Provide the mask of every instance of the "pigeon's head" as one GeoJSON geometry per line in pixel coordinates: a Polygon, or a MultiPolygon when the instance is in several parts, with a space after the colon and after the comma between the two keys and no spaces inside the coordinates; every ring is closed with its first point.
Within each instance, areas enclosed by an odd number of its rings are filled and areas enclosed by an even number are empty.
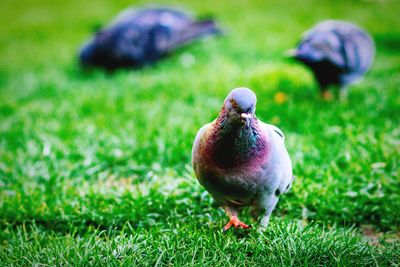
{"type": "Polygon", "coordinates": [[[109,54],[112,50],[105,45],[103,45],[107,43],[103,42],[99,42],[99,38],[97,37],[101,34],[97,33],[97,35],[93,38],[85,43],[81,48],[79,54],[80,63],[84,66],[101,66],[107,63],[109,54]]]}
{"type": "Polygon", "coordinates": [[[256,96],[253,91],[247,88],[241,87],[242,88],[237,88],[231,91],[226,98],[224,104],[224,110],[227,117],[233,121],[240,122],[247,127],[249,126],[255,114],[256,102],[257,101],[256,96]]]}
{"type": "Polygon", "coordinates": [[[306,40],[301,42],[296,48],[288,51],[287,55],[297,60],[305,63],[312,62],[320,62],[324,60],[329,52],[330,47],[326,44],[325,40],[319,40],[320,35],[306,40]]]}
{"type": "Polygon", "coordinates": [[[289,51],[288,55],[298,60],[306,63],[309,62],[321,62],[333,57],[336,55],[337,51],[341,51],[343,44],[341,39],[336,31],[332,29],[332,25],[329,23],[323,23],[319,26],[318,24],[316,29],[314,28],[305,33],[303,39],[299,43],[296,49],[289,51]]]}
{"type": "Polygon", "coordinates": [[[96,49],[92,42],[88,42],[84,44],[80,50],[79,56],[80,60],[80,62],[84,65],[88,65],[93,64],[93,60],[95,57],[96,49]]]}
{"type": "MultiPolygon", "coordinates": [[[[149,46],[149,38],[142,38],[142,33],[141,29],[136,28],[127,22],[126,24],[117,25],[108,29],[100,30],[87,42],[81,47],[79,55],[80,62],[85,66],[97,66],[112,70],[119,67],[134,67],[145,63],[147,54],[150,53],[153,57],[158,56],[156,49],[152,46],[149,46]]],[[[160,45],[161,41],[160,41],[156,45],[160,45]]],[[[165,47],[165,42],[163,44],[165,47]]]]}

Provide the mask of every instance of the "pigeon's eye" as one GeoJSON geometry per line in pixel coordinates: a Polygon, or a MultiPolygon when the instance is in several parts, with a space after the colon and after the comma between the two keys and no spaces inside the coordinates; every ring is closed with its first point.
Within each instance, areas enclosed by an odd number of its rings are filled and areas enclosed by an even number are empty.
{"type": "Polygon", "coordinates": [[[232,99],[231,102],[233,108],[236,109],[238,108],[238,105],[236,101],[232,99]]]}

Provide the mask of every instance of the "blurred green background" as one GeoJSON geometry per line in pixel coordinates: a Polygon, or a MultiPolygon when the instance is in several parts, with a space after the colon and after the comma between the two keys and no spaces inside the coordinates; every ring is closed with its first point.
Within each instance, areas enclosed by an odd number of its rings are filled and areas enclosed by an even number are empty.
{"type": "MultiPolygon", "coordinates": [[[[399,164],[400,138],[400,2],[396,1],[173,1],[157,2],[188,9],[198,16],[214,16],[227,31],[226,36],[195,43],[152,66],[138,71],[123,70],[110,74],[97,70],[84,73],[77,64],[77,50],[98,25],[105,25],[125,7],[146,2],[116,1],[21,1],[1,0],[0,5],[0,262],[4,266],[45,264],[96,265],[264,265],[399,265],[400,191],[399,164]],[[220,230],[227,219],[223,211],[213,206],[211,198],[197,182],[191,169],[190,156],[193,139],[199,128],[216,117],[226,95],[231,89],[244,85],[254,90],[258,97],[257,116],[263,121],[277,125],[286,135],[286,144],[293,162],[296,181],[289,194],[282,196],[268,229],[262,236],[255,231],[232,231],[223,235],[220,230]],[[348,103],[320,101],[316,83],[308,70],[283,56],[284,51],[294,46],[304,31],[320,21],[329,18],[349,20],[368,30],[376,41],[377,51],[375,64],[362,82],[351,86],[348,103]],[[192,64],[184,64],[189,57],[192,64]]],[[[243,215],[243,221],[250,222],[249,216],[243,215]]]]}

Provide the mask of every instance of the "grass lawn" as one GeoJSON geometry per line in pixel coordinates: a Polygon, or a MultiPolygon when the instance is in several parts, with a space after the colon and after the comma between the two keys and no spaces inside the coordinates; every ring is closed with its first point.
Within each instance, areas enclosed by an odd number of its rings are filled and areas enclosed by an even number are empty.
{"type": "MultiPolygon", "coordinates": [[[[59,265],[177,265],[213,266],[362,265],[400,265],[400,95],[400,1],[272,1],[191,1],[182,5],[200,15],[214,15],[228,31],[227,36],[197,43],[178,52],[152,67],[137,71],[124,70],[111,74],[98,70],[84,73],[76,63],[76,51],[95,26],[109,21],[132,1],[34,1],[2,0],[0,6],[0,266],[59,265]],[[258,234],[256,230],[220,232],[227,218],[196,180],[190,164],[191,145],[198,128],[215,118],[227,93],[238,85],[252,88],[258,96],[257,116],[262,120],[277,125],[286,133],[286,143],[293,162],[296,180],[290,192],[282,197],[265,234],[258,234]],[[294,46],[304,30],[326,17],[350,20],[369,30],[376,42],[377,50],[375,65],[362,82],[351,86],[348,103],[320,101],[316,84],[308,69],[281,56],[284,51],[294,46]],[[286,95],[286,101],[278,101],[277,93],[286,95]],[[192,65],[183,64],[188,57],[194,59],[192,65]]],[[[250,216],[243,214],[242,220],[250,223],[250,216]]]]}

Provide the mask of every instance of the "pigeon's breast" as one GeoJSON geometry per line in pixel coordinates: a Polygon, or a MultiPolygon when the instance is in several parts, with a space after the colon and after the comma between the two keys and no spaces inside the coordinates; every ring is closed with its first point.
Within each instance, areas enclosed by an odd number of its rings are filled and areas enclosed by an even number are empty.
{"type": "Polygon", "coordinates": [[[222,168],[215,165],[212,160],[211,155],[207,155],[210,159],[195,163],[195,171],[199,181],[207,190],[219,204],[227,204],[236,206],[247,205],[251,204],[258,196],[260,192],[264,188],[268,178],[267,173],[266,164],[270,155],[266,153],[253,158],[236,166],[228,168],[222,168]]]}
{"type": "Polygon", "coordinates": [[[199,139],[195,146],[193,153],[193,166],[197,177],[199,181],[213,197],[218,204],[223,205],[250,205],[259,195],[261,191],[265,190],[265,184],[268,184],[268,168],[270,160],[272,157],[272,145],[269,134],[259,125],[258,121],[253,121],[252,127],[246,128],[244,127],[236,129],[227,124],[218,123],[218,119],[214,124],[210,125],[199,139]],[[227,131],[222,127],[227,127],[227,131]]]}

